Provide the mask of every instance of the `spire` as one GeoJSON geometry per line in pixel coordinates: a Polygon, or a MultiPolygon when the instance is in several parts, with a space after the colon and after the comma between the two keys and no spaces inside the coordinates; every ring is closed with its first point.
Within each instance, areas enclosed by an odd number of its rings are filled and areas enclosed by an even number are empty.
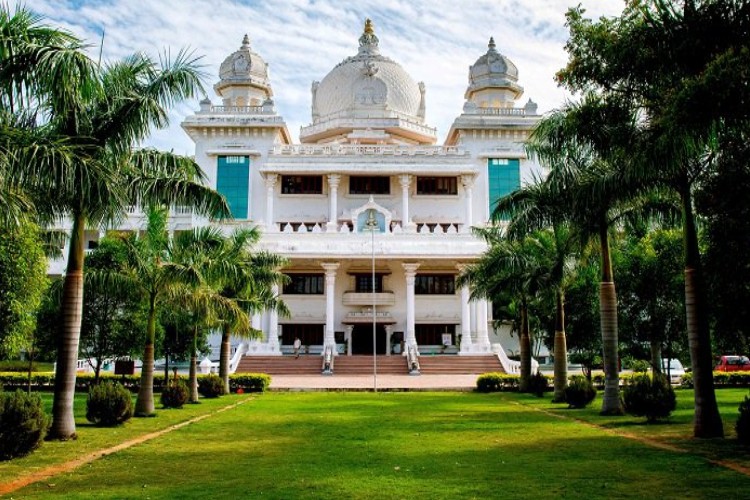
{"type": "Polygon", "coordinates": [[[245,34],[242,41],[241,49],[249,49],[250,47],[250,40],[248,34],[245,34]]]}
{"type": "Polygon", "coordinates": [[[496,52],[496,45],[494,39],[494,37],[490,37],[488,45],[488,52],[496,52]]]}
{"type": "Polygon", "coordinates": [[[363,33],[359,39],[359,54],[368,54],[375,55],[379,54],[379,48],[378,46],[379,40],[374,31],[374,26],[371,20],[368,17],[365,21],[364,29],[363,33]]]}

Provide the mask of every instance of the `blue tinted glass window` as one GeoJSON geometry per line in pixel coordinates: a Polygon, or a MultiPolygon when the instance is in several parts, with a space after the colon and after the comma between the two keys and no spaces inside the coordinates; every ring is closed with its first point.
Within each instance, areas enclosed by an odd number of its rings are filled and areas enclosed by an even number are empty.
{"type": "Polygon", "coordinates": [[[219,156],[217,167],[217,184],[216,188],[226,199],[233,217],[237,219],[249,219],[248,206],[249,178],[250,164],[249,156],[219,156]]]}
{"type": "Polygon", "coordinates": [[[494,210],[497,200],[520,188],[520,161],[517,159],[505,159],[489,158],[488,163],[489,197],[489,203],[490,213],[494,210]]]}

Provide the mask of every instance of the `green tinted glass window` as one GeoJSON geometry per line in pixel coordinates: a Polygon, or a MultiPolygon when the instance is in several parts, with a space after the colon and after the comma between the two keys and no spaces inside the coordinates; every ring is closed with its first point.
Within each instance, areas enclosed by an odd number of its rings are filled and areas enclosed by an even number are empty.
{"type": "Polygon", "coordinates": [[[520,163],[518,159],[505,159],[489,158],[488,163],[489,197],[489,203],[490,213],[494,210],[497,200],[520,188],[520,163]]]}
{"type": "Polygon", "coordinates": [[[219,156],[217,167],[217,184],[216,188],[226,199],[233,217],[237,219],[246,219],[250,217],[248,210],[248,202],[250,161],[248,156],[219,156]]]}

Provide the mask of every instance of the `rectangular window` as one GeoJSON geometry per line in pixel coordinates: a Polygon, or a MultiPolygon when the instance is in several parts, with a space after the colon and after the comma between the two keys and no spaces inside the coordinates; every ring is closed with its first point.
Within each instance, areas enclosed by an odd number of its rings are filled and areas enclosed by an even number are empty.
{"type": "Polygon", "coordinates": [[[310,175],[283,175],[281,185],[281,194],[322,194],[322,176],[310,175]]]}
{"type": "Polygon", "coordinates": [[[225,197],[229,206],[232,217],[236,219],[245,219],[249,218],[248,208],[249,202],[248,198],[249,186],[250,158],[246,156],[219,156],[217,163],[217,181],[216,190],[225,197]]]}
{"type": "Polygon", "coordinates": [[[457,177],[417,177],[417,181],[416,183],[418,195],[457,195],[457,177]]]}
{"type": "Polygon", "coordinates": [[[455,345],[455,335],[456,325],[452,324],[415,324],[415,335],[418,345],[445,345],[443,337],[443,334],[449,334],[451,337],[451,341],[449,345],[455,345]]]}
{"type": "Polygon", "coordinates": [[[390,177],[384,176],[351,176],[349,179],[349,194],[390,194],[390,177]]]}
{"type": "MultiPolygon", "coordinates": [[[[373,290],[372,286],[373,280],[372,274],[357,274],[355,277],[355,292],[361,293],[372,292],[373,290]]],[[[383,293],[383,274],[375,274],[375,290],[374,288],[375,293],[383,293]]]]}
{"type": "Polygon", "coordinates": [[[282,336],[281,345],[293,345],[296,338],[300,339],[302,346],[323,345],[325,324],[282,324],[282,336]]]}
{"type": "Polygon", "coordinates": [[[293,295],[320,295],[324,294],[325,286],[325,279],[324,274],[289,274],[290,282],[284,286],[283,293],[293,295]]]}
{"type": "Polygon", "coordinates": [[[507,195],[520,188],[520,161],[517,159],[503,159],[489,158],[488,163],[489,199],[489,203],[490,213],[494,210],[496,204],[499,199],[507,195]]]}
{"type": "Polygon", "coordinates": [[[448,274],[418,274],[415,279],[415,294],[426,295],[451,295],[455,294],[455,276],[448,274]]]}

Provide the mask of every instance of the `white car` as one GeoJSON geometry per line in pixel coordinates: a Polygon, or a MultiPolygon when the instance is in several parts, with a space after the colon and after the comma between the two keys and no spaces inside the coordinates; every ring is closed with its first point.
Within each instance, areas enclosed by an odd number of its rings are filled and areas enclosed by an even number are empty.
{"type": "Polygon", "coordinates": [[[662,372],[666,375],[668,375],[672,384],[680,384],[685,373],[685,369],[681,363],[678,359],[672,359],[662,358],[662,372]]]}

